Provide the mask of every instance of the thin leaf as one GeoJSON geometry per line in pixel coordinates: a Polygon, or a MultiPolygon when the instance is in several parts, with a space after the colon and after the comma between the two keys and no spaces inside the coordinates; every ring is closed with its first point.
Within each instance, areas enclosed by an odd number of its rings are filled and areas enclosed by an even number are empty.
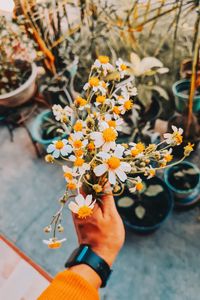
{"type": "Polygon", "coordinates": [[[167,93],[162,87],[158,86],[154,85],[156,86],[151,86],[152,89],[158,92],[160,96],[166,100],[169,100],[169,97],[167,93]]]}

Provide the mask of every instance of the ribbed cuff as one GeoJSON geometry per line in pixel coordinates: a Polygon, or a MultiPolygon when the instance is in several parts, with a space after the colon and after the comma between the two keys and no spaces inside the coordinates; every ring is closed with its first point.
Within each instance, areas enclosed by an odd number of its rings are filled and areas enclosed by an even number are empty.
{"type": "Polygon", "coordinates": [[[50,285],[43,293],[38,299],[39,300],[57,300],[55,299],[62,300],[100,300],[97,290],[92,286],[82,277],[76,273],[73,272],[68,270],[65,270],[65,271],[58,273],[51,284],[50,285]]]}

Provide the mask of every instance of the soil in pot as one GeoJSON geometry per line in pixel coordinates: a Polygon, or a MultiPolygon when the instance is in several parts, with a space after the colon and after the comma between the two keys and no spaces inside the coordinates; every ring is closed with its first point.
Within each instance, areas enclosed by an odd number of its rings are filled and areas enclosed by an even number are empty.
{"type": "Polygon", "coordinates": [[[14,61],[12,65],[6,65],[2,66],[0,65],[1,70],[0,75],[0,95],[2,95],[8,93],[17,89],[18,88],[27,81],[31,74],[32,70],[31,65],[28,61],[27,61],[18,60],[14,61]]]}
{"type": "Polygon", "coordinates": [[[127,186],[122,196],[115,197],[116,201],[117,208],[125,223],[129,227],[138,232],[148,233],[157,229],[166,218],[171,210],[173,205],[171,194],[168,189],[165,183],[160,179],[156,177],[145,181],[145,189],[140,195],[132,194],[127,186]]]}

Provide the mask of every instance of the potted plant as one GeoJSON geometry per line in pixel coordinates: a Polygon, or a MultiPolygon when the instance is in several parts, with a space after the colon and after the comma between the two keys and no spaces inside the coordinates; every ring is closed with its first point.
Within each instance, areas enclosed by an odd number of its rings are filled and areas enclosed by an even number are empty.
{"type": "Polygon", "coordinates": [[[159,177],[154,177],[148,180],[143,178],[144,185],[142,190],[136,194],[132,192],[132,187],[129,183],[125,188],[124,193],[120,196],[115,196],[116,204],[117,208],[126,226],[131,229],[138,233],[144,234],[153,232],[161,226],[169,216],[173,208],[173,197],[171,192],[166,185],[159,177]]]}
{"type": "MultiPolygon", "coordinates": [[[[166,133],[163,141],[157,144],[152,144],[146,145],[141,141],[137,143],[128,143],[118,144],[117,141],[118,132],[123,124],[122,116],[132,107],[132,100],[131,96],[132,92],[135,87],[133,82],[127,84],[124,62],[119,60],[114,67],[107,56],[99,56],[92,66],[88,80],[84,86],[82,95],[78,96],[70,107],[64,108],[68,110],[66,123],[71,129],[70,136],[66,139],[59,139],[52,142],[47,148],[47,153],[45,160],[50,163],[57,163],[62,167],[64,178],[66,182],[66,189],[63,196],[59,201],[60,207],[44,230],[48,233],[52,232],[52,237],[48,240],[43,241],[51,248],[59,248],[64,240],[58,240],[57,233],[63,231],[63,226],[61,225],[63,208],[68,204],[69,209],[80,218],[86,218],[92,215],[95,202],[100,203],[102,195],[112,193],[116,196],[122,195],[125,187],[125,182],[132,183],[131,192],[140,192],[144,189],[145,183],[140,176],[142,174],[148,179],[154,177],[157,170],[165,168],[172,159],[172,147],[177,144],[181,144],[182,140],[182,129],[173,127],[173,133],[166,133]],[[117,73],[119,74],[115,79],[107,80],[107,74],[117,73]],[[82,196],[80,188],[87,193],[86,199],[82,196]],[[73,116],[77,119],[72,125],[73,116]]],[[[60,107],[54,111],[55,117],[61,119],[64,110],[60,107]]],[[[189,155],[192,150],[192,146],[188,145],[184,157],[189,155]]],[[[152,194],[152,188],[147,186],[148,195],[152,194]]],[[[159,193],[161,193],[161,187],[159,187],[159,193]]],[[[159,185],[166,186],[159,182],[159,185]]],[[[159,222],[157,218],[155,222],[159,222]]]]}
{"type": "Polygon", "coordinates": [[[68,115],[70,110],[67,108],[63,107],[62,109],[60,105],[54,105],[52,109],[53,109],[53,113],[51,110],[45,110],[38,114],[36,118],[33,121],[30,127],[30,129],[31,135],[34,141],[45,147],[47,147],[51,142],[60,138],[66,138],[69,133],[69,129],[66,124],[68,121],[68,115]],[[58,116],[57,111],[61,111],[59,115],[58,116]],[[53,114],[54,113],[56,117],[56,120],[53,114]]]}
{"type": "MultiPolygon", "coordinates": [[[[176,110],[181,113],[185,111],[187,109],[188,101],[190,93],[190,87],[191,81],[188,79],[183,79],[178,81],[173,84],[172,89],[174,95],[175,101],[176,110]]],[[[194,113],[198,113],[200,110],[200,90],[198,89],[197,88],[193,99],[193,111],[194,113]]]]}
{"type": "Polygon", "coordinates": [[[190,206],[197,202],[200,198],[200,171],[197,166],[188,161],[184,161],[179,164],[180,165],[171,166],[169,169],[165,170],[164,177],[166,183],[169,189],[173,192],[175,201],[175,204],[180,207],[181,206],[185,207],[186,206],[190,206]]]}
{"type": "Polygon", "coordinates": [[[32,47],[31,41],[27,37],[24,31],[15,24],[7,21],[5,17],[0,16],[0,37],[1,41],[0,56],[0,106],[9,107],[15,107],[20,105],[28,101],[32,98],[36,91],[36,86],[37,68],[33,61],[34,52],[32,47]]]}

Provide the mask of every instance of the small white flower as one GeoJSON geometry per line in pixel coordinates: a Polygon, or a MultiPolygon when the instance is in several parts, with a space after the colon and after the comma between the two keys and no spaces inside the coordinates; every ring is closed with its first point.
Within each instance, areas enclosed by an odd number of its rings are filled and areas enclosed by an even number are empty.
{"type": "Polygon", "coordinates": [[[83,139],[84,137],[83,133],[79,131],[80,132],[76,132],[70,135],[69,139],[69,143],[72,145],[73,149],[77,149],[75,150],[82,148],[83,148],[88,144],[88,140],[86,138],[85,140],[83,139]]]}
{"type": "Polygon", "coordinates": [[[92,215],[92,212],[96,201],[95,199],[92,203],[92,195],[87,195],[85,199],[81,194],[78,194],[75,198],[75,202],[73,201],[70,202],[68,206],[70,210],[74,213],[78,215],[79,216],[77,217],[82,219],[88,217],[92,215]]]}
{"type": "MultiPolygon", "coordinates": [[[[118,116],[119,117],[114,120],[113,119],[111,114],[105,114],[105,120],[108,124],[110,128],[111,127],[117,130],[117,131],[121,131],[122,129],[122,125],[124,122],[124,120],[118,116]]],[[[101,125],[100,123],[100,127],[101,129],[101,125]]]]}
{"type": "Polygon", "coordinates": [[[126,65],[120,57],[116,62],[116,65],[120,74],[120,77],[122,80],[127,73],[127,67],[126,65]]]}
{"type": "Polygon", "coordinates": [[[77,157],[73,155],[72,154],[69,158],[69,160],[71,160],[74,164],[74,172],[78,172],[81,176],[82,175],[88,170],[90,170],[90,165],[87,163],[85,161],[82,157],[77,157]]]}
{"type": "Polygon", "coordinates": [[[66,238],[59,240],[56,238],[51,238],[48,240],[43,240],[43,241],[47,246],[48,244],[48,247],[52,249],[56,249],[61,247],[63,242],[66,241],[66,238]]]}
{"type": "Polygon", "coordinates": [[[114,68],[109,62],[109,57],[105,56],[99,56],[98,59],[95,60],[93,67],[98,68],[96,69],[101,68],[102,68],[104,76],[106,76],[108,72],[109,71],[113,71],[114,69],[114,68]]]}
{"type": "Polygon", "coordinates": [[[115,150],[113,154],[109,154],[105,152],[99,152],[98,156],[102,158],[104,163],[99,165],[94,168],[94,172],[96,176],[101,176],[105,173],[108,172],[108,179],[110,183],[111,184],[115,185],[116,183],[116,175],[123,183],[127,178],[126,172],[127,173],[131,171],[131,167],[128,163],[121,161],[124,151],[124,147],[120,145],[118,145],[115,150]]]}
{"type": "Polygon", "coordinates": [[[67,140],[65,139],[61,139],[63,140],[56,140],[51,143],[53,144],[50,144],[47,148],[47,153],[52,153],[52,155],[54,158],[58,158],[61,155],[65,156],[72,152],[72,147],[69,145],[67,140]]]}
{"type": "Polygon", "coordinates": [[[90,135],[91,139],[93,139],[95,144],[96,148],[98,148],[102,147],[102,150],[106,152],[110,150],[111,149],[115,149],[116,145],[117,132],[114,128],[110,127],[109,126],[107,122],[102,122],[101,125],[101,132],[92,132],[90,135]]]}
{"type": "Polygon", "coordinates": [[[173,133],[165,133],[164,136],[165,140],[166,138],[165,142],[168,144],[172,144],[179,145],[182,143],[183,136],[182,138],[183,130],[182,128],[177,128],[176,126],[172,126],[173,133]]]}
{"type": "Polygon", "coordinates": [[[71,168],[65,165],[66,166],[62,166],[62,168],[64,172],[64,176],[66,180],[66,181],[70,181],[74,179],[73,178],[78,176],[80,175],[71,168]]]}
{"type": "Polygon", "coordinates": [[[64,106],[66,107],[62,108],[61,105],[55,105],[57,104],[53,105],[52,110],[56,120],[58,121],[65,122],[68,118],[72,117],[73,113],[73,110],[68,106],[64,106]]]}
{"type": "Polygon", "coordinates": [[[134,187],[129,188],[129,189],[131,193],[135,193],[137,190],[138,192],[141,191],[143,188],[142,180],[138,175],[137,177],[132,179],[131,181],[134,185],[134,187]]]}

